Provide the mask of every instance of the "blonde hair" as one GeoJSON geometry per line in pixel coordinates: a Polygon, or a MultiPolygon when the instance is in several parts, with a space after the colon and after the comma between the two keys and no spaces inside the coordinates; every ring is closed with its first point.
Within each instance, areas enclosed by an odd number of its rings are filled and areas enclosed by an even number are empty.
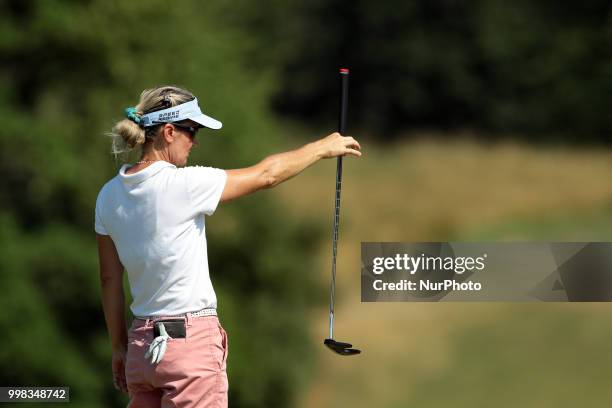
{"type": "MultiPolygon", "coordinates": [[[[157,134],[158,126],[149,127],[145,129],[132,120],[127,118],[119,121],[114,125],[110,133],[107,134],[112,138],[111,149],[111,153],[116,157],[119,155],[126,155],[136,148],[144,146],[148,140],[153,140],[157,134]]],[[[135,106],[136,114],[140,116],[152,112],[168,108],[193,100],[195,97],[191,92],[175,86],[164,86],[145,90],[141,93],[139,103],[135,106]]]]}

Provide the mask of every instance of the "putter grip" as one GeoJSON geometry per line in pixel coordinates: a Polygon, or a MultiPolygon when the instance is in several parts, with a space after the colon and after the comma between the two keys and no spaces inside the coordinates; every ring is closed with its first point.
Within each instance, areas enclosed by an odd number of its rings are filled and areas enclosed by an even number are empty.
{"type": "Polygon", "coordinates": [[[348,90],[349,70],[345,68],[340,68],[341,86],[341,95],[340,104],[339,117],[338,132],[344,136],[346,129],[346,121],[348,105],[348,90]]]}
{"type": "MultiPolygon", "coordinates": [[[[340,76],[340,84],[341,88],[340,93],[340,107],[339,112],[338,133],[344,136],[346,131],[346,127],[348,104],[349,69],[345,68],[341,68],[339,72],[340,76]]],[[[342,175],[342,165],[343,157],[338,155],[337,160],[337,169],[336,192],[336,201],[337,207],[336,211],[337,215],[335,222],[336,226],[339,222],[339,216],[340,194],[342,175]]]]}

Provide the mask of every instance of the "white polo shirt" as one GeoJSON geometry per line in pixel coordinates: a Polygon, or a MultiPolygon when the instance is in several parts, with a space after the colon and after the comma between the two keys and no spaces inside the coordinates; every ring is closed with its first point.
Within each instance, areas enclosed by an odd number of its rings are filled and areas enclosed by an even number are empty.
{"type": "Polygon", "coordinates": [[[133,301],[130,307],[135,316],[156,316],[181,314],[208,308],[216,308],[217,301],[209,274],[204,216],[213,214],[219,202],[227,177],[226,171],[216,168],[197,166],[179,168],[165,161],[156,161],[147,168],[132,174],[124,174],[128,165],[123,165],[118,174],[103,186],[97,198],[95,212],[95,231],[100,234],[110,235],[117,249],[120,260],[127,272],[133,301]]]}

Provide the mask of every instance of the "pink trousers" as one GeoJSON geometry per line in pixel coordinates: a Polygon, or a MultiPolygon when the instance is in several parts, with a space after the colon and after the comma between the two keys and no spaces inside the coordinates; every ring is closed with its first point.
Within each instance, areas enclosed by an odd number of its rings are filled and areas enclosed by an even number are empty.
{"type": "Polygon", "coordinates": [[[153,366],[144,356],[153,340],[154,320],[144,320],[134,319],[128,334],[128,346],[126,368],[126,377],[130,400],[128,408],[181,407],[187,408],[204,407],[210,408],[227,407],[228,381],[226,371],[226,362],[228,354],[228,343],[227,334],[219,322],[217,316],[201,316],[194,317],[189,314],[185,320],[186,330],[186,339],[168,339],[166,352],[161,362],[153,366]]]}

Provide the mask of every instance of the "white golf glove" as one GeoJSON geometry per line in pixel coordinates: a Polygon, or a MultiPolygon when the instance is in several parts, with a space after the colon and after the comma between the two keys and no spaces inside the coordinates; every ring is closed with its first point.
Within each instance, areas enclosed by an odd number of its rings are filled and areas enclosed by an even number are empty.
{"type": "Polygon", "coordinates": [[[159,323],[159,328],[160,336],[156,337],[151,344],[148,350],[145,354],[145,358],[151,358],[151,364],[155,364],[159,363],[162,359],[165,353],[167,345],[167,340],[171,338],[167,333],[163,323],[159,323]]]}

